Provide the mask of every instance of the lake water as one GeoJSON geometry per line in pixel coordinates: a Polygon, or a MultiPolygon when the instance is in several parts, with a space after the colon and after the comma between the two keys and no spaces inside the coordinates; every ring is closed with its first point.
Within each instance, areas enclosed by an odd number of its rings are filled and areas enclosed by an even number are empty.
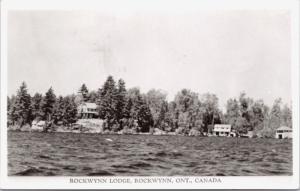
{"type": "Polygon", "coordinates": [[[186,176],[249,176],[292,175],[292,140],[265,139],[259,139],[207,137],[165,136],[139,135],[111,135],[89,134],[61,133],[41,133],[19,132],[8,132],[8,174],[12,176],[173,176],[177,175],[186,176]]]}

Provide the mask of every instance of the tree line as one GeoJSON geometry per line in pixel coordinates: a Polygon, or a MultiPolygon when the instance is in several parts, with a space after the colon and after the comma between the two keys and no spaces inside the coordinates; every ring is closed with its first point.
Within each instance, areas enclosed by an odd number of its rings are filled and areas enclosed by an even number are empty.
{"type": "Polygon", "coordinates": [[[41,120],[51,122],[51,124],[56,124],[69,125],[77,121],[77,106],[75,102],[75,95],[69,95],[64,97],[60,96],[57,97],[51,86],[44,96],[39,93],[35,93],[32,97],[28,92],[27,86],[24,81],[17,92],[17,94],[7,98],[7,112],[8,116],[7,120],[8,126],[12,125],[16,125],[20,127],[28,124],[31,125],[34,120],[40,121],[41,120]]]}
{"type": "Polygon", "coordinates": [[[77,107],[81,102],[92,102],[97,104],[98,117],[104,121],[103,125],[105,130],[115,132],[119,131],[148,132],[154,129],[159,129],[166,132],[175,132],[179,134],[190,135],[201,135],[211,131],[214,124],[231,124],[233,129],[239,134],[244,134],[250,131],[265,137],[273,137],[276,129],[282,125],[292,127],[292,110],[287,104],[283,104],[280,98],[276,99],[271,107],[267,106],[262,100],[255,100],[249,97],[243,92],[236,98],[231,98],[227,101],[225,113],[219,109],[218,98],[215,94],[207,93],[201,95],[188,89],[183,89],[176,94],[173,101],[167,101],[167,93],[161,90],[152,89],[145,93],[141,93],[139,88],[133,88],[127,89],[124,80],[120,79],[116,82],[112,76],[109,76],[102,86],[96,91],[89,91],[85,83],[79,89],[78,94],[74,94],[65,96],[56,96],[51,87],[44,95],[36,92],[32,97],[28,92],[27,87],[24,81],[15,95],[8,97],[7,112],[8,110],[8,125],[14,125],[23,126],[27,124],[31,125],[33,120],[43,120],[48,122],[53,125],[62,125],[69,126],[73,124],[78,120],[77,107]]]}

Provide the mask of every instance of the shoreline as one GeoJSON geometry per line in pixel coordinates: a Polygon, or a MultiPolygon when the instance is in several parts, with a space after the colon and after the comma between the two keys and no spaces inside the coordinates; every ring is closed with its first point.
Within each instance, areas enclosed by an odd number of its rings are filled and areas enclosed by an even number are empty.
{"type": "MultiPolygon", "coordinates": [[[[69,131],[49,131],[49,132],[33,130],[15,130],[9,129],[6,131],[11,132],[17,132],[36,133],[50,134],[53,133],[63,133],[82,134],[90,134],[109,135],[133,135],[140,136],[138,135],[155,136],[171,136],[190,137],[199,137],[206,138],[210,137],[229,138],[250,139],[276,139],[278,138],[270,137],[240,137],[222,136],[212,136],[214,135],[209,136],[205,135],[207,136],[202,135],[200,136],[195,136],[179,134],[174,133],[174,132],[162,134],[148,133],[127,133],[111,132],[107,133],[109,132],[103,133],[105,132],[91,132],[85,131],[87,132],[69,131]]],[[[284,139],[281,140],[291,139],[292,141],[292,138],[286,138],[284,139]]],[[[279,138],[278,140],[280,140],[279,138]]]]}
{"type": "MultiPolygon", "coordinates": [[[[13,129],[9,129],[6,131],[11,132],[25,132],[32,133],[30,132],[47,133],[66,133],[83,134],[93,134],[110,135],[146,135],[163,136],[189,136],[187,135],[175,134],[174,132],[161,134],[151,133],[131,133],[113,132],[94,132],[86,131],[80,132],[75,130],[71,131],[60,131],[62,130],[56,131],[47,131],[33,130],[29,130],[13,129]]],[[[207,136],[197,136],[200,137],[209,137],[207,136]]]]}

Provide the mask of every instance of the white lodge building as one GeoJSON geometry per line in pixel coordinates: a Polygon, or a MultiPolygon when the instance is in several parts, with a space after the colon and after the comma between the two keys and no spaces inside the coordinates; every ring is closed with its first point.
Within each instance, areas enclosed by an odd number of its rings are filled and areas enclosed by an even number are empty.
{"type": "Polygon", "coordinates": [[[77,109],[78,114],[80,118],[85,118],[83,119],[92,118],[96,118],[98,115],[97,109],[97,105],[94,103],[86,102],[84,102],[80,104],[77,109]]]}
{"type": "Polygon", "coordinates": [[[283,127],[279,127],[276,131],[275,139],[276,138],[281,139],[288,138],[292,138],[292,129],[290,127],[282,126],[283,127]]]}
{"type": "Polygon", "coordinates": [[[231,134],[231,125],[225,124],[216,124],[216,126],[215,124],[212,132],[214,136],[230,136],[231,134]]]}

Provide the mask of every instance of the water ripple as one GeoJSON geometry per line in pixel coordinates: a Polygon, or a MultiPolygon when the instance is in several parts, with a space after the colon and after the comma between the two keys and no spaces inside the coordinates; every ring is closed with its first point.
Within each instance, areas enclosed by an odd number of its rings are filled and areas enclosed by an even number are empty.
{"type": "Polygon", "coordinates": [[[154,176],[267,176],[292,175],[292,140],[263,139],[243,139],[212,137],[159,136],[141,135],[110,135],[88,134],[56,133],[38,133],[16,132],[8,132],[8,175],[11,176],[154,176]],[[111,142],[104,141],[107,139],[114,140],[111,142]]]}

